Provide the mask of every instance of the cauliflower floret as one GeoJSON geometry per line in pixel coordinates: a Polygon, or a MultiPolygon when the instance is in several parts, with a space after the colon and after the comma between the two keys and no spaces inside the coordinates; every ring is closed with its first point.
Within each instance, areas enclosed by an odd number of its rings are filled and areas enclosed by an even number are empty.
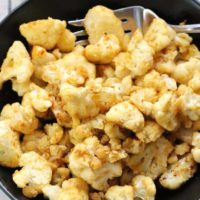
{"type": "Polygon", "coordinates": [[[153,70],[151,70],[151,71],[143,76],[140,77],[135,81],[137,86],[142,87],[148,88],[152,88],[158,92],[165,92],[167,91],[167,87],[165,82],[161,76],[157,71],[153,70]]]}
{"type": "Polygon", "coordinates": [[[69,52],[73,50],[75,46],[76,37],[70,30],[66,29],[65,30],[62,34],[57,43],[57,47],[63,52],[69,52]]]}
{"type": "Polygon", "coordinates": [[[113,186],[108,189],[105,195],[106,199],[107,200],[133,200],[134,198],[134,194],[133,187],[128,185],[124,185],[126,186],[113,186]]]}
{"type": "Polygon", "coordinates": [[[145,147],[145,143],[142,142],[142,141],[135,139],[133,139],[129,137],[123,142],[123,148],[127,153],[134,154],[138,154],[143,151],[144,151],[145,147]]]}
{"type": "Polygon", "coordinates": [[[169,131],[172,131],[178,128],[179,124],[179,121],[177,115],[177,107],[176,102],[177,100],[175,94],[169,92],[160,96],[159,100],[154,104],[152,114],[158,124],[164,128],[169,131]]]}
{"type": "Polygon", "coordinates": [[[87,82],[86,87],[88,89],[93,93],[93,98],[97,105],[103,113],[108,110],[114,105],[122,101],[125,96],[127,96],[131,93],[132,87],[132,80],[130,76],[126,76],[121,80],[117,78],[109,78],[106,80],[105,80],[102,78],[97,78],[93,80],[87,82]]]}
{"type": "Polygon", "coordinates": [[[143,200],[153,200],[155,199],[156,191],[156,187],[151,177],[140,175],[136,175],[132,180],[133,189],[134,193],[134,197],[143,200]]]}
{"type": "Polygon", "coordinates": [[[122,167],[120,163],[119,162],[113,163],[106,162],[107,158],[108,160],[109,151],[108,147],[101,145],[96,137],[88,137],[83,143],[77,144],[71,152],[69,156],[69,167],[71,171],[75,176],[80,177],[97,190],[105,190],[109,187],[107,181],[112,178],[121,176],[122,172],[122,167]]]}
{"type": "Polygon", "coordinates": [[[51,183],[54,185],[61,185],[63,182],[64,181],[68,179],[69,179],[70,175],[70,170],[68,168],[62,167],[58,167],[60,168],[55,169],[53,172],[51,183]]]}
{"type": "Polygon", "coordinates": [[[105,119],[104,115],[98,114],[94,119],[85,121],[85,123],[83,122],[82,124],[71,129],[69,132],[70,141],[75,145],[79,143],[81,143],[87,138],[94,135],[98,130],[101,130],[101,132],[104,128],[105,119]]]}
{"type": "Polygon", "coordinates": [[[62,187],[62,188],[56,185],[49,185],[44,187],[43,190],[45,197],[48,197],[49,200],[89,200],[88,190],[88,186],[86,182],[79,178],[72,178],[68,180],[63,182],[62,187]]]}
{"type": "Polygon", "coordinates": [[[177,58],[178,52],[176,47],[173,42],[167,48],[162,50],[162,51],[157,53],[155,56],[154,63],[155,61],[155,68],[159,73],[164,74],[171,74],[174,70],[176,66],[175,62],[176,56],[177,58]]]}
{"type": "Polygon", "coordinates": [[[111,34],[104,34],[97,43],[93,44],[87,46],[85,50],[85,55],[87,59],[91,62],[101,64],[106,64],[110,63],[113,59],[120,51],[120,45],[118,39],[115,35],[111,34]]]}
{"type": "Polygon", "coordinates": [[[32,106],[36,111],[43,112],[47,111],[52,105],[52,101],[51,103],[50,98],[46,90],[34,84],[31,84],[30,86],[30,90],[31,90],[29,94],[30,95],[29,99],[30,97],[31,104],[32,106]]]}
{"type": "Polygon", "coordinates": [[[173,40],[176,34],[174,30],[163,20],[159,18],[155,18],[148,29],[145,35],[145,39],[149,44],[156,52],[160,51],[168,46],[172,40],[173,40]]]}
{"type": "Polygon", "coordinates": [[[122,139],[122,140],[126,138],[126,137],[121,130],[119,126],[113,123],[107,122],[106,121],[104,130],[106,135],[111,139],[122,139]]]}
{"type": "Polygon", "coordinates": [[[192,135],[192,145],[196,147],[200,148],[200,133],[198,132],[194,132],[192,135]]]}
{"type": "Polygon", "coordinates": [[[143,38],[141,31],[139,29],[133,34],[130,44],[129,42],[128,51],[130,52],[132,61],[130,64],[131,65],[126,65],[127,67],[131,72],[133,77],[137,76],[141,76],[145,74],[149,70],[153,67],[153,58],[154,52],[153,50],[143,38]]]}
{"type": "Polygon", "coordinates": [[[153,104],[158,98],[157,92],[152,88],[137,88],[132,94],[131,93],[130,100],[140,111],[146,115],[150,115],[152,111],[153,105],[153,104]]]}
{"type": "Polygon", "coordinates": [[[53,54],[48,52],[45,48],[38,46],[33,46],[31,53],[32,62],[35,68],[34,75],[37,79],[42,79],[43,67],[44,65],[48,64],[48,63],[56,60],[56,58],[53,54]]]}
{"type": "Polygon", "coordinates": [[[119,78],[122,78],[131,74],[131,72],[128,68],[127,66],[131,66],[132,65],[132,61],[131,54],[127,52],[122,52],[118,54],[113,60],[113,64],[115,68],[115,76],[119,78]]]}
{"type": "Polygon", "coordinates": [[[31,134],[32,132],[38,128],[39,122],[37,118],[36,119],[34,111],[31,108],[22,106],[18,103],[12,103],[14,104],[9,104],[5,105],[1,112],[1,118],[9,120],[10,125],[12,129],[21,133],[26,134],[31,134]]]}
{"type": "Polygon", "coordinates": [[[186,93],[180,97],[179,101],[180,105],[179,104],[180,108],[181,114],[185,115],[183,116],[189,117],[190,120],[196,121],[200,119],[200,95],[190,92],[188,92],[186,93]]]}
{"type": "Polygon", "coordinates": [[[54,97],[50,100],[52,101],[52,105],[51,109],[53,114],[54,114],[55,117],[57,122],[59,125],[67,128],[72,127],[72,119],[68,113],[63,109],[64,104],[61,100],[60,97],[54,97]]]}
{"type": "Polygon", "coordinates": [[[106,79],[107,78],[115,77],[115,73],[114,75],[115,72],[113,66],[110,64],[101,64],[95,69],[97,70],[96,74],[98,74],[95,76],[104,78],[106,79]]]}
{"type": "Polygon", "coordinates": [[[167,162],[169,154],[172,152],[173,148],[172,144],[166,139],[163,137],[161,137],[155,142],[147,144],[145,150],[135,155],[131,155],[125,160],[127,161],[127,165],[132,169],[134,174],[142,174],[148,176],[149,176],[153,179],[155,179],[161,174],[166,171],[167,166],[167,162]]]}
{"type": "Polygon", "coordinates": [[[18,96],[22,96],[29,91],[30,91],[30,86],[31,82],[29,80],[25,82],[20,83],[15,80],[12,80],[12,88],[16,93],[17,91],[18,96]]]}
{"type": "Polygon", "coordinates": [[[78,86],[82,85],[87,80],[94,79],[96,76],[96,70],[95,65],[87,61],[83,54],[84,52],[84,48],[82,47],[76,47],[74,51],[65,55],[63,58],[53,62],[49,63],[45,66],[43,67],[42,80],[51,84],[57,84],[64,83],[68,82],[68,83],[73,85],[78,86]]]}
{"type": "Polygon", "coordinates": [[[126,39],[125,34],[123,29],[121,20],[117,18],[114,14],[113,10],[111,10],[103,6],[99,5],[98,5],[89,10],[85,17],[84,24],[87,34],[88,32],[89,37],[89,41],[91,44],[95,44],[103,35],[104,33],[113,34],[117,37],[120,42],[120,46],[124,49],[126,48],[126,39]]]}
{"type": "Polygon", "coordinates": [[[50,140],[50,144],[57,144],[62,140],[64,132],[62,127],[56,123],[52,123],[54,124],[46,124],[44,127],[44,129],[49,137],[50,140]]]}
{"type": "Polygon", "coordinates": [[[200,163],[200,133],[198,132],[194,132],[193,134],[192,141],[192,145],[194,146],[191,151],[192,154],[194,159],[197,163],[200,163]]]}
{"type": "Polygon", "coordinates": [[[61,21],[56,19],[49,18],[47,19],[39,20],[35,21],[20,25],[19,29],[21,34],[25,37],[29,44],[34,45],[32,46],[36,45],[41,46],[48,50],[49,50],[55,47],[58,41],[62,35],[65,30],[66,24],[66,22],[65,21],[61,21]]]}
{"type": "Polygon", "coordinates": [[[43,131],[37,130],[38,131],[34,131],[32,134],[24,135],[23,139],[21,143],[21,147],[23,152],[35,151],[36,152],[42,155],[48,152],[50,145],[49,139],[47,135],[43,131]]]}
{"type": "Polygon", "coordinates": [[[177,46],[180,53],[183,53],[187,51],[192,41],[192,39],[188,34],[184,33],[177,33],[174,39],[174,41],[176,45],[177,46]]]}
{"type": "Polygon", "coordinates": [[[133,132],[137,132],[141,130],[144,126],[144,118],[141,112],[135,106],[131,104],[127,101],[124,101],[113,106],[106,114],[106,120],[115,123],[133,131],[133,132]]]}
{"type": "Polygon", "coordinates": [[[137,132],[136,131],[136,136],[137,136],[139,140],[145,143],[155,142],[162,134],[164,131],[164,129],[159,125],[155,122],[153,121],[147,120],[146,122],[145,120],[145,125],[143,129],[141,131],[137,132]]]}
{"type": "Polygon", "coordinates": [[[190,60],[191,58],[195,58],[199,59],[200,57],[200,52],[196,45],[194,44],[190,45],[187,49],[187,51],[179,55],[180,56],[180,60],[190,60]]]}
{"type": "Polygon", "coordinates": [[[191,89],[192,87],[192,90],[196,93],[200,94],[200,72],[196,71],[192,79],[188,82],[188,85],[191,89]]]}
{"type": "Polygon", "coordinates": [[[195,161],[195,162],[200,163],[200,148],[196,147],[195,147],[193,148],[192,148],[191,152],[193,157],[195,161]]]}
{"type": "Polygon", "coordinates": [[[194,130],[185,128],[181,128],[179,129],[174,132],[172,132],[173,136],[179,140],[184,142],[190,145],[192,144],[192,139],[193,131],[194,130]]]}
{"type": "Polygon", "coordinates": [[[168,90],[175,91],[177,90],[177,84],[175,80],[167,75],[168,74],[162,74],[161,77],[163,79],[168,90]]]}
{"type": "Polygon", "coordinates": [[[168,171],[167,171],[161,176],[159,180],[161,185],[166,188],[173,190],[178,188],[193,176],[197,169],[197,166],[193,159],[193,158],[191,154],[187,154],[187,155],[178,161],[170,167],[168,171]]]}
{"type": "Polygon", "coordinates": [[[11,130],[9,126],[9,122],[5,120],[1,120],[0,123],[0,165],[3,166],[14,168],[19,166],[19,159],[21,155],[21,150],[20,145],[19,134],[16,132],[11,130]]]}
{"type": "Polygon", "coordinates": [[[175,154],[178,155],[182,156],[183,155],[189,152],[190,150],[190,146],[186,143],[182,143],[175,146],[175,154]]]}
{"type": "MultiPolygon", "coordinates": [[[[18,41],[15,41],[9,49],[7,53],[7,55],[1,67],[0,78],[0,84],[3,84],[5,81],[10,80],[15,80],[15,85],[16,86],[17,83],[22,84],[29,82],[34,70],[33,64],[31,62],[30,57],[25,47],[22,42],[18,41]]],[[[18,93],[18,90],[14,86],[13,90],[14,88],[18,93]]],[[[20,93],[19,91],[19,95],[23,95],[20,93]]]]}
{"type": "Polygon", "coordinates": [[[49,163],[42,157],[36,153],[34,152],[27,152],[29,153],[25,153],[20,157],[19,164],[22,169],[20,170],[16,170],[13,175],[13,180],[17,185],[19,188],[23,188],[23,193],[28,197],[35,197],[39,194],[42,193],[42,188],[50,183],[52,176],[52,170],[49,163]],[[32,189],[33,190],[35,191],[33,193],[32,189]]]}
{"type": "Polygon", "coordinates": [[[77,88],[68,84],[62,84],[60,87],[60,95],[64,104],[64,110],[67,111],[72,118],[73,119],[73,123],[79,122],[80,119],[83,119],[96,116],[99,113],[99,109],[94,101],[92,97],[92,93],[86,88],[82,87],[77,88]]]}
{"type": "Polygon", "coordinates": [[[199,72],[200,70],[200,60],[195,58],[191,58],[189,61],[181,62],[177,64],[172,74],[172,76],[177,82],[182,84],[186,84],[193,78],[194,74],[199,72]]]}

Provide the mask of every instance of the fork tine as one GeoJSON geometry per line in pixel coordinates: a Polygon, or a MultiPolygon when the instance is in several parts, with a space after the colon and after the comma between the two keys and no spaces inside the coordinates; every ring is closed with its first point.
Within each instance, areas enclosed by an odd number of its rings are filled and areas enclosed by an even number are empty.
{"type": "Polygon", "coordinates": [[[85,46],[89,44],[88,40],[80,40],[76,42],[76,46],[77,45],[85,46]]]}
{"type": "Polygon", "coordinates": [[[85,30],[82,30],[74,32],[74,34],[76,37],[81,36],[86,36],[87,34],[85,30]]]}
{"type": "Polygon", "coordinates": [[[72,20],[68,21],[68,24],[73,25],[71,26],[82,27],[84,26],[84,19],[80,19],[76,20],[72,20]]]}

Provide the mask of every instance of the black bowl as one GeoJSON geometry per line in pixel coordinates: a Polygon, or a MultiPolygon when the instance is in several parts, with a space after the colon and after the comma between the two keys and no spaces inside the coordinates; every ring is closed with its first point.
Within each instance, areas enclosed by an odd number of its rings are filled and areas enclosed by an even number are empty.
{"type": "MultiPolygon", "coordinates": [[[[18,29],[19,25],[25,22],[43,18],[51,17],[66,20],[80,18],[82,18],[89,8],[95,5],[101,4],[109,7],[113,9],[136,5],[140,5],[151,9],[157,13],[160,17],[164,18],[167,22],[176,24],[185,20],[189,23],[200,23],[200,6],[192,0],[75,0],[71,1],[63,0],[31,0],[18,9],[0,24],[0,58],[1,64],[6,54],[7,50],[14,40],[21,40],[25,42],[23,38],[20,35],[18,29]]],[[[157,193],[156,200],[196,200],[200,199],[200,172],[198,171],[194,177],[181,188],[175,191],[166,190],[162,188],[157,183],[157,193]]],[[[20,189],[18,189],[12,180],[12,176],[13,170],[1,167],[0,168],[0,186],[5,193],[13,200],[28,200],[22,194],[20,189]]],[[[20,101],[16,94],[11,91],[10,83],[6,83],[0,93],[0,109],[8,102],[20,101]]],[[[194,34],[193,37],[196,44],[200,47],[200,34],[194,34]]],[[[35,198],[42,200],[43,196],[35,198]]]]}

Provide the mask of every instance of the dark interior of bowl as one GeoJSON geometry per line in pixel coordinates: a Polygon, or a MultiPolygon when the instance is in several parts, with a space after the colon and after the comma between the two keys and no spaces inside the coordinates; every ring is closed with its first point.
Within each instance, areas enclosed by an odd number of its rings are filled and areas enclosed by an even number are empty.
{"type": "MultiPolygon", "coordinates": [[[[139,5],[149,8],[156,12],[160,17],[164,18],[167,22],[176,24],[185,20],[189,23],[200,23],[200,6],[192,0],[75,0],[71,1],[65,0],[30,0],[30,1],[17,10],[0,25],[0,62],[1,64],[11,43],[17,39],[25,41],[19,34],[18,28],[21,23],[43,18],[51,17],[66,20],[80,18],[82,18],[89,8],[95,5],[101,4],[114,9],[128,6],[139,5]]],[[[182,187],[175,191],[166,190],[157,185],[157,193],[156,200],[196,200],[200,199],[200,172],[198,171],[195,176],[182,187]]],[[[18,200],[27,200],[13,182],[12,179],[12,170],[0,167],[0,185],[4,191],[11,199],[18,200]]],[[[8,102],[20,101],[16,94],[11,91],[10,83],[6,83],[0,93],[0,108],[8,102]]],[[[200,48],[200,34],[193,34],[194,41],[200,48]]],[[[43,197],[38,197],[35,199],[43,199],[43,197]]]]}

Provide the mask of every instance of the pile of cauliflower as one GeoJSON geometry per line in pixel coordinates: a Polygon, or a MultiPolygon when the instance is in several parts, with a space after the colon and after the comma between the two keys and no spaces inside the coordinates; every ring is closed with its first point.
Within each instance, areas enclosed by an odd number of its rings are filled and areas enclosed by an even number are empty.
{"type": "Polygon", "coordinates": [[[13,175],[13,180],[27,198],[33,198],[40,194],[51,200],[132,200],[136,198],[144,200],[153,200],[156,194],[155,179],[159,179],[160,184],[164,187],[170,189],[177,189],[194,175],[200,162],[200,107],[200,53],[198,49],[192,42],[192,38],[184,33],[177,33],[162,19],[154,19],[146,33],[136,30],[130,38],[124,32],[121,20],[116,17],[111,9],[101,6],[96,6],[89,10],[84,21],[84,26],[89,38],[89,43],[86,47],[75,45],[76,37],[71,31],[67,29],[65,21],[49,18],[22,24],[19,28],[21,34],[32,48],[29,53],[21,41],[15,41],[8,51],[0,72],[0,85],[9,80],[12,82],[12,89],[21,97],[23,101],[5,105],[0,113],[0,165],[12,168],[17,168],[13,175]]]}

